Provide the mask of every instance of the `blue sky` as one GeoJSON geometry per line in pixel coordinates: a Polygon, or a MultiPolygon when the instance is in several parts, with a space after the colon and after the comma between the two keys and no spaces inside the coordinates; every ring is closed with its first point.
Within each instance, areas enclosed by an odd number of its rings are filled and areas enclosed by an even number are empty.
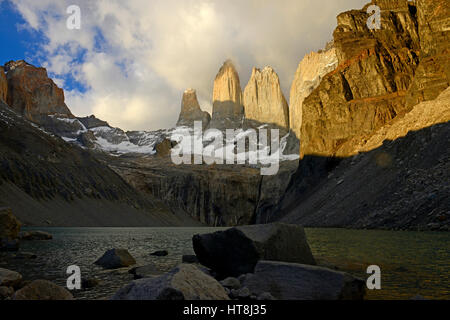
{"type": "Polygon", "coordinates": [[[278,73],[284,94],[289,102],[290,87],[299,63],[307,53],[321,49],[332,37],[332,32],[336,25],[336,16],[343,11],[362,8],[369,0],[282,0],[276,1],[230,0],[224,1],[196,0],[0,0],[0,64],[12,60],[23,59],[32,64],[46,67],[49,74],[65,92],[66,103],[75,115],[82,116],[93,114],[115,126],[128,130],[152,130],[172,127],[178,119],[183,91],[189,88],[196,89],[201,107],[211,113],[213,80],[222,63],[228,59],[233,60],[239,72],[242,89],[246,85],[253,67],[271,66],[278,73]],[[81,30],[66,29],[67,8],[75,3],[81,11],[81,30]]]}
{"type": "Polygon", "coordinates": [[[30,32],[30,29],[26,30],[19,26],[25,26],[26,22],[19,13],[9,1],[2,1],[0,4],[0,41],[2,44],[2,48],[0,51],[0,64],[3,64],[8,61],[22,59],[32,59],[36,51],[36,44],[42,42],[44,38],[42,34],[36,31],[30,32]]]}

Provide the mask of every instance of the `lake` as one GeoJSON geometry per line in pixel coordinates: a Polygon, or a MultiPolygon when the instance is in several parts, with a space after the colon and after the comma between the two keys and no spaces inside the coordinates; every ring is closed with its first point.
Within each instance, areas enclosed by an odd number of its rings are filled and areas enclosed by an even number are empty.
{"type": "MultiPolygon", "coordinates": [[[[106,299],[134,278],[124,269],[105,271],[93,264],[107,250],[113,248],[127,248],[136,259],[139,265],[154,263],[161,272],[168,271],[181,261],[181,255],[193,253],[191,238],[194,234],[211,232],[224,229],[211,228],[37,228],[52,234],[54,239],[50,241],[34,241],[22,242],[20,251],[36,253],[39,258],[32,260],[21,260],[13,259],[11,254],[1,254],[0,267],[20,272],[26,280],[47,279],[65,287],[67,277],[66,272],[67,266],[74,265],[80,266],[83,278],[97,278],[101,281],[100,285],[92,289],[73,292],[76,299],[106,299]],[[165,257],[154,257],[149,254],[157,250],[167,250],[170,254],[165,257]]],[[[308,240],[314,255],[320,264],[337,268],[363,278],[367,278],[366,270],[369,265],[378,265],[381,269],[381,290],[367,291],[367,299],[409,299],[417,295],[430,299],[450,299],[450,233],[385,231],[371,230],[321,229],[306,229],[308,240]]]]}

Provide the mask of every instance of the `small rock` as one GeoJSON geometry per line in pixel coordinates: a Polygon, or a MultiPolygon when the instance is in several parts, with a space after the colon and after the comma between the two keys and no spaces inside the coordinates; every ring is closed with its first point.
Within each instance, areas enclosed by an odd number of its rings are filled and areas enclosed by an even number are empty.
{"type": "Polygon", "coordinates": [[[37,255],[33,253],[27,252],[20,252],[14,255],[15,260],[16,259],[21,259],[19,260],[26,259],[36,259],[37,257],[37,255]]]}
{"type": "Polygon", "coordinates": [[[251,295],[251,294],[250,290],[246,287],[239,289],[233,289],[231,290],[231,294],[230,296],[234,299],[246,299],[250,297],[251,295]]]}
{"type": "Polygon", "coordinates": [[[14,293],[14,289],[12,287],[0,286],[0,300],[4,300],[11,297],[14,293]]]}
{"type": "Polygon", "coordinates": [[[223,284],[221,285],[224,287],[232,289],[240,289],[241,287],[241,283],[238,279],[231,277],[229,277],[219,283],[223,284]]]}
{"type": "Polygon", "coordinates": [[[116,269],[130,266],[136,264],[136,261],[126,249],[111,249],[106,252],[102,257],[95,262],[96,265],[99,265],[106,269],[116,269]]]}
{"type": "Polygon", "coordinates": [[[68,290],[49,281],[43,280],[36,280],[19,290],[15,292],[13,296],[13,300],[72,300],[73,298],[72,294],[68,290]]]}
{"type": "Polygon", "coordinates": [[[161,273],[157,268],[155,265],[151,264],[147,265],[133,268],[128,271],[129,273],[134,275],[134,280],[145,278],[149,278],[162,275],[161,274],[161,273]]]}
{"type": "Polygon", "coordinates": [[[22,280],[22,276],[20,273],[6,269],[0,268],[0,286],[14,287],[20,284],[21,280],[22,280]]]}
{"type": "Polygon", "coordinates": [[[168,251],[164,250],[158,250],[160,251],[156,251],[150,254],[153,256],[156,256],[161,257],[166,256],[168,255],[168,251]]]}
{"type": "Polygon", "coordinates": [[[53,236],[50,234],[46,232],[40,231],[28,231],[24,232],[21,232],[19,235],[19,239],[22,240],[30,241],[31,240],[41,240],[39,241],[45,240],[49,240],[53,239],[53,236]]]}
{"type": "Polygon", "coordinates": [[[257,300],[266,301],[275,300],[275,298],[268,292],[264,292],[259,295],[258,294],[257,300]]]}
{"type": "Polygon", "coordinates": [[[185,263],[197,263],[199,262],[197,256],[195,255],[183,255],[182,258],[182,262],[185,263]]]}

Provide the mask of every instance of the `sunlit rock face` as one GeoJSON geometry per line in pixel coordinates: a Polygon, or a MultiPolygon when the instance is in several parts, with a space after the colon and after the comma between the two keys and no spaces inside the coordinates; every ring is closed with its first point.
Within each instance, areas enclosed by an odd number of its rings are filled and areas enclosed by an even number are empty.
{"type": "Polygon", "coordinates": [[[300,63],[297,69],[294,80],[291,87],[290,96],[290,102],[289,115],[290,127],[299,139],[300,139],[302,119],[302,108],[304,99],[311,94],[314,89],[318,86],[325,75],[335,69],[338,64],[335,47],[330,46],[325,51],[313,52],[306,55],[300,63]]]}
{"type": "Polygon", "coordinates": [[[435,0],[431,1],[425,0],[417,0],[417,17],[421,48],[420,63],[417,69],[413,83],[408,92],[407,97],[407,103],[409,107],[413,106],[422,101],[434,100],[442,91],[450,85],[450,2],[447,0],[435,0]]]}
{"type": "Polygon", "coordinates": [[[209,113],[201,110],[197,97],[195,89],[188,89],[183,94],[181,110],[177,124],[177,126],[184,126],[193,127],[195,121],[201,121],[204,129],[208,126],[211,119],[209,113]]]}
{"type": "Polygon", "coordinates": [[[69,118],[74,118],[64,101],[64,92],[48,77],[46,69],[35,67],[22,60],[8,62],[5,66],[8,87],[7,102],[10,107],[18,112],[31,121],[39,124],[43,121],[47,121],[47,116],[52,115],[57,115],[69,118]]]}
{"type": "Polygon", "coordinates": [[[0,101],[6,102],[7,96],[7,81],[3,66],[2,68],[1,66],[0,69],[0,101]]]}
{"type": "Polygon", "coordinates": [[[320,84],[303,102],[302,111],[301,140],[301,155],[336,156],[348,156],[352,154],[339,152],[340,147],[351,139],[362,139],[407,110],[405,99],[407,91],[411,85],[419,61],[420,47],[415,5],[404,1],[378,1],[381,9],[381,30],[370,30],[367,26],[367,6],[361,10],[354,10],[342,13],[337,17],[338,25],[334,32],[334,45],[339,64],[335,70],[325,75],[320,84]]]}
{"type": "Polygon", "coordinates": [[[241,126],[244,115],[244,110],[242,100],[243,100],[239,76],[232,62],[228,59],[223,65],[219,71],[214,81],[213,98],[213,106],[212,119],[210,125],[211,128],[224,129],[228,129],[237,128],[241,126]]]}
{"type": "Polygon", "coordinates": [[[279,78],[275,71],[271,67],[267,67],[261,70],[254,68],[250,79],[244,91],[244,99],[245,118],[263,123],[271,123],[285,128],[289,128],[289,108],[286,100],[281,90],[279,78]]]}

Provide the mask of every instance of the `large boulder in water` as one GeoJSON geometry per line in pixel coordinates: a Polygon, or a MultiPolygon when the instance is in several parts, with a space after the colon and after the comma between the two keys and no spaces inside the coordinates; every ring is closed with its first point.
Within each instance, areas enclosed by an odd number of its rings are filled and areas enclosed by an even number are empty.
{"type": "Polygon", "coordinates": [[[194,265],[186,264],[181,264],[169,272],[157,278],[152,278],[136,280],[118,291],[112,298],[114,300],[230,300],[224,288],[213,278],[205,273],[194,265]]]}
{"type": "Polygon", "coordinates": [[[7,208],[0,208],[0,251],[4,251],[17,250],[18,248],[18,242],[17,240],[19,233],[21,225],[19,221],[12,213],[11,209],[7,208]]]}
{"type": "Polygon", "coordinates": [[[233,228],[224,231],[220,231],[213,233],[193,236],[193,242],[194,250],[201,264],[205,265],[218,273],[219,277],[236,277],[240,275],[253,272],[256,264],[260,260],[266,260],[292,262],[306,264],[315,265],[316,263],[309,247],[303,227],[299,225],[291,225],[279,223],[272,224],[245,226],[233,228]]]}
{"type": "Polygon", "coordinates": [[[111,249],[106,252],[102,257],[95,262],[95,264],[101,266],[106,269],[116,269],[130,266],[136,264],[136,261],[126,249],[111,249]]]}
{"type": "Polygon", "coordinates": [[[254,274],[247,274],[243,282],[243,286],[248,287],[252,294],[258,296],[263,293],[268,292],[277,299],[282,300],[358,300],[363,299],[365,292],[365,282],[346,273],[316,266],[270,261],[260,261],[256,266],[254,274]]]}
{"type": "Polygon", "coordinates": [[[13,297],[13,300],[73,300],[73,296],[68,290],[49,281],[43,280],[35,280],[21,289],[16,292],[13,297]]]}

